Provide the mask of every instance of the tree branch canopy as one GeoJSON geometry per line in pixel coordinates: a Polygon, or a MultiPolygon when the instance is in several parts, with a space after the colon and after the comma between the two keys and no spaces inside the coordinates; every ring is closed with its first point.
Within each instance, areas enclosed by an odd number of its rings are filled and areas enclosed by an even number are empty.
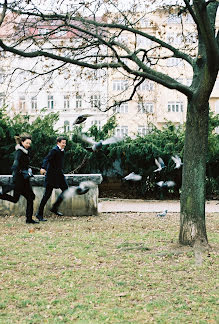
{"type": "MultiPolygon", "coordinates": [[[[117,19],[117,13],[109,11],[101,16],[97,16],[98,8],[90,10],[93,14],[89,16],[82,15],[82,11],[77,10],[62,12],[49,12],[35,6],[27,11],[27,7],[17,4],[9,5],[6,0],[2,8],[5,14],[3,18],[12,34],[10,38],[4,37],[0,29],[0,47],[5,51],[28,58],[44,57],[70,64],[91,69],[109,69],[122,70],[135,78],[152,80],[170,89],[175,89],[190,98],[194,93],[193,89],[179,82],[175,78],[159,68],[159,64],[172,57],[180,59],[191,67],[194,72],[198,61],[195,57],[195,50],[190,53],[186,44],[180,43],[178,47],[170,41],[166,40],[166,34],[162,32],[162,27],[157,34],[152,24],[148,33],[138,26],[141,19],[139,10],[119,12],[122,22],[117,19]],[[148,49],[139,49],[137,43],[139,38],[154,44],[148,49]],[[125,32],[132,39],[136,39],[127,45],[121,40],[125,32]],[[7,21],[7,13],[10,18],[10,13],[17,16],[13,21],[7,21]],[[67,36],[60,38],[59,33],[63,33],[67,36]]],[[[184,0],[186,10],[192,17],[197,26],[199,44],[205,43],[208,61],[214,66],[218,64],[218,44],[213,27],[215,23],[216,9],[219,4],[215,1],[210,1],[207,5],[204,0],[194,0],[192,4],[189,0],[184,0]]],[[[178,9],[174,6],[169,6],[174,13],[178,9]]],[[[84,9],[89,12],[85,4],[84,9]]],[[[84,4],[80,4],[81,9],[84,4]]],[[[170,9],[165,8],[166,12],[170,9]]]]}

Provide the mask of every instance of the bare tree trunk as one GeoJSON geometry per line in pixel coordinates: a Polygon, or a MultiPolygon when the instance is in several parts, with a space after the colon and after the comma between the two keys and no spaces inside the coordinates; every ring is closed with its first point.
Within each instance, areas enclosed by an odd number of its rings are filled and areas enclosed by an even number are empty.
{"type": "Polygon", "coordinates": [[[209,108],[209,103],[191,102],[188,102],[188,104],[184,152],[183,178],[182,181],[181,208],[179,242],[184,245],[193,245],[197,240],[205,245],[208,243],[205,220],[205,193],[206,171],[206,158],[208,143],[208,130],[209,108]]]}

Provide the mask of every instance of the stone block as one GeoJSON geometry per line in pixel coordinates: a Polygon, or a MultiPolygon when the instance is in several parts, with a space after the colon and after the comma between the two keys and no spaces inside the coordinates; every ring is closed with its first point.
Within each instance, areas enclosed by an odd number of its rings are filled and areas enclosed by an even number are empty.
{"type": "MultiPolygon", "coordinates": [[[[98,186],[102,181],[102,174],[79,174],[75,175],[73,174],[69,174],[65,175],[69,186],[76,185],[83,181],[92,181],[96,183],[95,187],[90,189],[85,195],[79,195],[64,199],[59,209],[65,216],[83,216],[98,215],[98,199],[99,191],[98,186]]],[[[11,215],[24,216],[26,208],[26,200],[22,195],[19,200],[16,204],[0,199],[0,215],[11,215]]],[[[44,181],[44,176],[36,175],[31,180],[34,192],[36,196],[34,203],[34,214],[36,213],[42,197],[44,193],[45,189],[42,185],[44,181]]],[[[61,189],[54,189],[52,194],[45,207],[44,217],[51,215],[50,209],[52,205],[55,201],[57,197],[61,192],[61,189]]],[[[11,176],[5,175],[0,175],[0,185],[7,184],[10,180],[11,176]]],[[[13,191],[9,193],[9,194],[13,194],[13,191]]]]}

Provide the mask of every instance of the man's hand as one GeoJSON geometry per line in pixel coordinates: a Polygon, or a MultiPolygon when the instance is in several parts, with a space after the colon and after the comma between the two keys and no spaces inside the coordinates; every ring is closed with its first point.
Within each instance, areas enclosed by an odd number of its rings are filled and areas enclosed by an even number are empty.
{"type": "Polygon", "coordinates": [[[41,168],[40,170],[40,174],[43,175],[47,174],[46,173],[46,170],[41,168]]]}

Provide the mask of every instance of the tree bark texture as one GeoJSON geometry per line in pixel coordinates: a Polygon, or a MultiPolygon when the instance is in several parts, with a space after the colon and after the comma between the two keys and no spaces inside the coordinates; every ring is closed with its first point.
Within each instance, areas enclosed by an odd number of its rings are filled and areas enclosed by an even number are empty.
{"type": "Polygon", "coordinates": [[[181,204],[180,225],[179,242],[184,245],[194,245],[195,241],[198,240],[204,244],[208,244],[205,222],[205,193],[206,171],[206,158],[208,143],[208,131],[209,109],[208,103],[205,103],[189,101],[188,104],[185,139],[184,150],[184,160],[182,185],[181,204]]]}

